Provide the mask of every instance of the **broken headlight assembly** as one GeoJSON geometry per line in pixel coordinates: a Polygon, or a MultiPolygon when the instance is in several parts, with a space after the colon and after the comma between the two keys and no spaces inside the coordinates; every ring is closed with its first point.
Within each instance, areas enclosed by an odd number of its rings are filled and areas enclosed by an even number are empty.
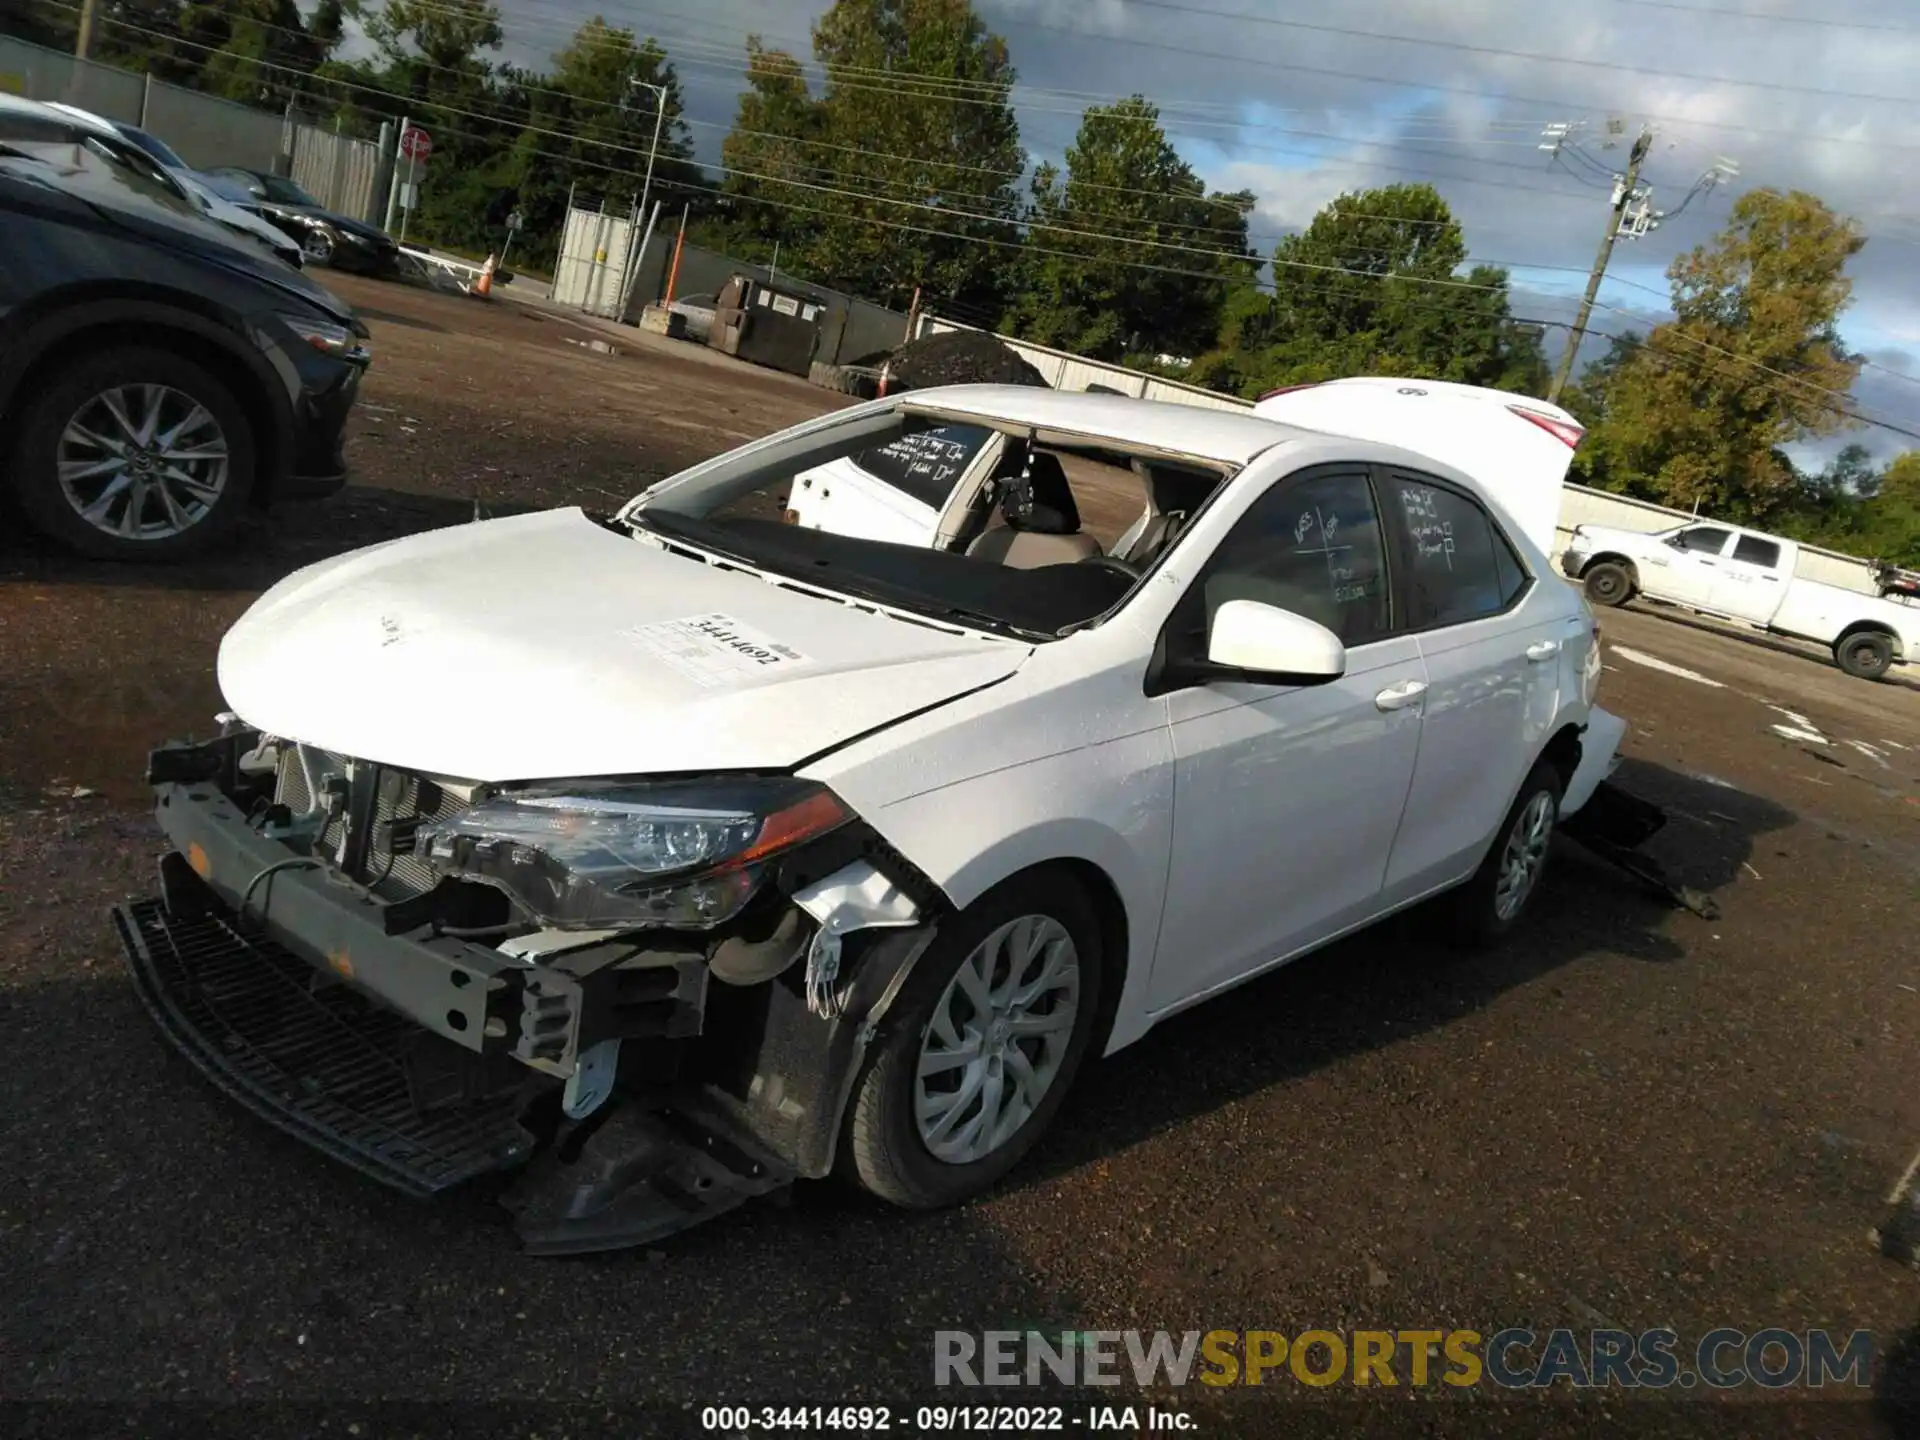
{"type": "Polygon", "coordinates": [[[582,784],[508,792],[417,831],[414,852],[442,875],[500,888],[545,927],[564,929],[672,928],[706,930],[733,919],[760,888],[769,859],[836,829],[854,817],[829,790],[810,782],[774,777],[625,784],[582,784]]]}

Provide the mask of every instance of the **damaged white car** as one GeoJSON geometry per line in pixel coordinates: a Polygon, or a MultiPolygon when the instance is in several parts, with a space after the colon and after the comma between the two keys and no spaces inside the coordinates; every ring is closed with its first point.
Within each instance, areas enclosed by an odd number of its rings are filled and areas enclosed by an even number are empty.
{"type": "Polygon", "coordinates": [[[1601,670],[1593,615],[1523,527],[1469,478],[1409,451],[1239,414],[1024,388],[960,387],[880,400],[792,429],[665,480],[610,518],[567,509],[440,530],[331,559],[290,576],[259,599],[222,642],[223,735],[155,751],[149,773],[168,840],[159,896],[115,912],[141,994],[168,1037],[230,1094],[321,1149],[416,1195],[524,1165],[507,1197],[526,1245],[549,1253],[644,1243],[796,1179],[839,1172],[902,1206],[950,1205],[999,1180],[1038,1140],[1085,1060],[1130,1045],[1159,1020],[1425,898],[1467,940],[1499,939],[1533,901],[1558,821],[1588,805],[1612,765],[1622,723],[1594,707],[1601,670]],[[994,482],[939,519],[938,544],[837,535],[786,519],[794,481],[841,459],[957,427],[995,438],[994,482]],[[1054,477],[1083,463],[1141,476],[1150,507],[1111,549],[1083,532],[1054,477]]]}

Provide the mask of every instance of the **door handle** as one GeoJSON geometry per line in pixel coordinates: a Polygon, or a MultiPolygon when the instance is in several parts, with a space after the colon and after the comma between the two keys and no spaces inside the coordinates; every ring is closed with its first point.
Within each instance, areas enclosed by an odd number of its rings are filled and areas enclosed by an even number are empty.
{"type": "Polygon", "coordinates": [[[1428,688],[1427,682],[1406,680],[1379,692],[1375,698],[1376,707],[1383,711],[1395,711],[1417,703],[1428,688]]]}
{"type": "Polygon", "coordinates": [[[1525,652],[1528,661],[1538,663],[1551,659],[1560,652],[1560,643],[1552,640],[1543,640],[1530,645],[1525,652]]]}
{"type": "Polygon", "coordinates": [[[1765,574],[1759,578],[1771,583],[1780,583],[1780,577],[1773,574],[1765,574]]]}

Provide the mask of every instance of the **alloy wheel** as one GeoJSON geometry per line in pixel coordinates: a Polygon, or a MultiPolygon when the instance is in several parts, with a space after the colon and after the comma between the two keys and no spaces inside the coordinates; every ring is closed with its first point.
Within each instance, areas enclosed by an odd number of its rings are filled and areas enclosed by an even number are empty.
{"type": "Polygon", "coordinates": [[[219,502],[227,484],[231,455],[228,438],[216,417],[192,396],[164,385],[135,383],[104,390],[79,406],[61,433],[57,451],[57,476],[66,499],[80,517],[101,532],[121,539],[162,540],[177,536],[203,520],[219,502]]]}
{"type": "Polygon", "coordinates": [[[1544,790],[1535,793],[1514,822],[1504,845],[1494,899],[1496,913],[1501,921],[1508,921],[1518,914],[1534,887],[1544,867],[1552,835],[1555,813],[1555,803],[1552,794],[1544,790]]]}
{"type": "Polygon", "coordinates": [[[942,995],[922,1039],[915,1081],[915,1118],[919,1136],[935,1159],[957,1165],[983,1160],[1012,1138],[1032,1115],[1059,1074],[1073,1037],[1081,996],[1079,958],[1071,935],[1056,919],[1038,914],[1020,917],[998,927],[965,958],[942,995]]]}

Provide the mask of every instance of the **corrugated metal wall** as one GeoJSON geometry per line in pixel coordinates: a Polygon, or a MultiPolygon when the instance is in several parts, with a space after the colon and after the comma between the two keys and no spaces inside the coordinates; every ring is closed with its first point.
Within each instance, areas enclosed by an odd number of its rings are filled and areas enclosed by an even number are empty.
{"type": "Polygon", "coordinates": [[[618,211],[575,207],[568,212],[551,292],[551,299],[606,318],[616,315],[620,307],[622,280],[630,246],[638,240],[633,223],[623,209],[618,211]]]}
{"type": "Polygon", "coordinates": [[[376,195],[376,182],[380,167],[380,148],[373,143],[297,123],[295,130],[291,175],[294,180],[329,209],[377,224],[383,223],[385,195],[376,195]]]}

